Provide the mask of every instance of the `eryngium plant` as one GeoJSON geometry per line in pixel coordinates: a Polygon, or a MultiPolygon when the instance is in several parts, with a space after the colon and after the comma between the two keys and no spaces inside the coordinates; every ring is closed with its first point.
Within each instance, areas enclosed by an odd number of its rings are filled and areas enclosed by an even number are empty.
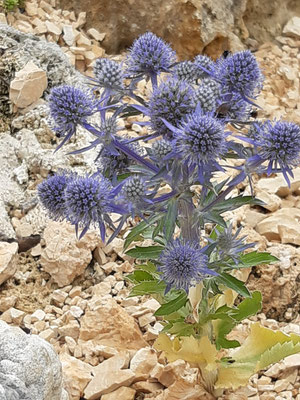
{"type": "Polygon", "coordinates": [[[252,324],[250,335],[243,345],[227,336],[238,323],[261,310],[262,297],[258,291],[250,293],[243,281],[239,279],[241,270],[265,263],[276,262],[276,258],[267,253],[260,253],[252,249],[255,245],[242,236],[242,227],[235,231],[231,223],[223,218],[225,213],[246,204],[262,204],[255,197],[240,194],[233,196],[233,190],[245,179],[251,182],[252,173],[282,173],[289,185],[293,167],[299,164],[300,146],[300,127],[293,123],[281,120],[259,121],[255,119],[256,99],[262,87],[263,76],[255,58],[249,50],[223,56],[215,62],[206,56],[198,55],[193,62],[177,63],[173,52],[169,45],[149,32],[135,41],[123,66],[100,58],[95,64],[95,78],[91,78],[86,90],[64,85],[53,89],[49,99],[53,130],[62,141],[58,148],[73,136],[79,126],[91,135],[91,145],[72,154],[80,153],[95,147],[99,150],[96,163],[98,173],[82,176],[70,171],[62,171],[44,181],[38,188],[39,198],[52,218],[70,221],[81,238],[91,226],[98,226],[103,240],[112,241],[125,227],[126,221],[131,220],[126,230],[125,252],[138,260],[135,272],[127,277],[132,284],[131,295],[151,295],[162,304],[155,314],[163,319],[164,329],[153,346],[164,352],[170,362],[180,358],[200,367],[203,388],[216,395],[224,388],[236,388],[247,383],[249,378],[260,369],[300,350],[300,338],[295,335],[287,335],[252,324]],[[133,139],[120,133],[117,120],[135,115],[145,128],[144,135],[133,139]],[[152,83],[152,94],[145,99],[138,91],[138,82],[144,78],[152,83]],[[106,227],[113,229],[112,237],[106,238],[106,227]],[[229,159],[237,160],[234,175],[229,159]],[[154,243],[150,246],[143,245],[144,239],[150,239],[154,243]],[[110,218],[112,213],[119,215],[118,220],[110,218]]]}

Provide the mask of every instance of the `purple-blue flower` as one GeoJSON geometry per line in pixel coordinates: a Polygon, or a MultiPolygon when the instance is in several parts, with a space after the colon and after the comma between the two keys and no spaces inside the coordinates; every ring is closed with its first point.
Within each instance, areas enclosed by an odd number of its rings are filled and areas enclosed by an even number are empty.
{"type": "Polygon", "coordinates": [[[215,271],[211,270],[207,267],[208,263],[208,257],[203,253],[203,249],[195,242],[189,242],[179,239],[177,239],[167,244],[160,257],[158,269],[161,274],[161,279],[167,283],[166,292],[172,288],[185,290],[188,293],[190,287],[195,285],[208,277],[218,275],[215,271]]]}
{"type": "Polygon", "coordinates": [[[145,180],[140,176],[138,175],[132,175],[127,179],[122,187],[122,192],[121,192],[124,197],[125,200],[136,205],[142,202],[145,197],[146,197],[147,193],[147,189],[145,180]]]}
{"type": "Polygon", "coordinates": [[[215,66],[215,62],[209,57],[205,55],[197,55],[194,60],[194,64],[197,72],[197,78],[202,78],[206,77],[214,70],[215,66]]]}
{"type": "Polygon", "coordinates": [[[113,60],[106,58],[98,58],[95,63],[93,70],[95,77],[96,82],[102,87],[109,89],[123,88],[123,72],[120,64],[113,60]]]}
{"type": "Polygon", "coordinates": [[[162,119],[164,119],[175,127],[178,127],[183,117],[192,111],[193,104],[192,103],[193,90],[187,82],[179,80],[175,78],[171,78],[166,81],[161,83],[154,91],[149,101],[149,112],[151,128],[157,133],[163,136],[165,135],[172,136],[172,132],[170,130],[165,124],[162,119]]]}
{"type": "Polygon", "coordinates": [[[198,74],[197,69],[195,65],[192,61],[182,61],[175,65],[173,71],[173,75],[177,77],[178,79],[186,81],[190,83],[195,83],[195,82],[198,78],[198,74]]]}
{"type": "Polygon", "coordinates": [[[52,128],[58,137],[65,136],[64,141],[57,147],[59,148],[75,133],[78,125],[83,124],[87,121],[87,118],[94,114],[98,109],[99,103],[90,91],[84,91],[75,87],[67,85],[61,85],[63,86],[54,87],[51,91],[49,98],[50,116],[53,122],[52,128]]]}
{"type": "Polygon", "coordinates": [[[152,145],[150,153],[153,159],[157,161],[161,161],[168,155],[173,151],[173,147],[172,142],[164,139],[160,139],[155,141],[152,145]]]}
{"type": "Polygon", "coordinates": [[[136,39],[131,48],[126,61],[127,67],[127,74],[133,76],[145,75],[150,76],[156,75],[161,72],[167,72],[171,66],[176,61],[176,57],[175,53],[168,44],[151,32],[147,32],[136,39]]]}
{"type": "Polygon", "coordinates": [[[263,125],[255,142],[255,144],[258,148],[258,154],[263,160],[268,161],[268,174],[279,169],[282,171],[288,183],[289,181],[287,174],[293,176],[291,168],[298,165],[300,162],[300,126],[294,123],[283,121],[266,121],[263,125]]]}
{"type": "Polygon", "coordinates": [[[72,176],[64,172],[60,173],[49,177],[40,184],[38,186],[38,195],[42,205],[46,208],[49,213],[50,217],[56,220],[60,220],[65,218],[65,201],[64,192],[66,187],[68,183],[72,176]]]}
{"type": "Polygon", "coordinates": [[[204,114],[196,110],[195,112],[187,116],[180,129],[175,134],[175,145],[176,151],[180,158],[190,166],[198,169],[199,180],[203,175],[207,167],[209,171],[222,168],[218,166],[217,160],[226,152],[226,135],[224,131],[224,125],[213,116],[204,114]]]}
{"type": "Polygon", "coordinates": [[[220,93],[219,84],[211,79],[204,79],[201,83],[195,90],[193,96],[193,101],[195,108],[199,104],[202,110],[206,112],[212,112],[216,110],[220,93]]]}
{"type": "Polygon", "coordinates": [[[254,55],[248,50],[244,51],[238,52],[225,58],[219,59],[214,73],[216,79],[221,83],[225,94],[230,93],[237,93],[245,97],[254,98],[256,94],[262,89],[263,76],[259,66],[254,55]]]}
{"type": "Polygon", "coordinates": [[[105,228],[104,221],[106,221],[107,213],[120,213],[121,209],[114,202],[115,193],[109,181],[101,176],[77,176],[68,182],[65,190],[66,216],[71,224],[75,225],[77,232],[79,227],[83,228],[80,238],[85,234],[91,224],[94,224],[99,226],[103,242],[105,238],[105,228]]]}

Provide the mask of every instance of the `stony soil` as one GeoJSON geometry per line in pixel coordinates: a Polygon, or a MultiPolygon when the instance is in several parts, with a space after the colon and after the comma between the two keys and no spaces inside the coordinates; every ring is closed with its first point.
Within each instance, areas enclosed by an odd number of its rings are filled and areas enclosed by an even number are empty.
{"type": "MultiPolygon", "coordinates": [[[[92,170],[90,159],[69,157],[61,154],[54,158],[52,154],[56,139],[46,123],[45,101],[41,100],[29,108],[22,109],[16,100],[13,105],[13,112],[8,115],[8,124],[0,128],[0,138],[12,151],[10,161],[18,171],[12,177],[25,194],[19,202],[6,201],[3,209],[20,245],[20,239],[34,235],[41,235],[41,241],[33,248],[30,243],[21,243],[29,250],[17,253],[17,246],[8,245],[8,233],[2,235],[0,254],[6,265],[5,273],[12,276],[1,284],[0,299],[0,319],[20,327],[29,333],[38,335],[50,342],[60,356],[63,367],[64,383],[71,400],[155,399],[160,400],[187,399],[210,399],[208,395],[197,393],[197,376],[196,371],[184,362],[178,361],[170,364],[150,347],[162,326],[153,314],[160,304],[147,298],[128,298],[130,287],[124,276],[133,270],[133,260],[122,251],[126,229],[108,246],[102,245],[97,232],[90,232],[78,243],[72,228],[65,223],[49,221],[41,209],[28,200],[34,198],[36,185],[51,171],[63,166],[82,168],[86,161],[92,170]],[[21,137],[24,148],[31,145],[31,151],[44,160],[34,164],[25,151],[26,168],[21,169],[22,163],[17,144],[21,137]]],[[[281,260],[277,264],[260,266],[246,272],[244,279],[248,281],[249,288],[261,290],[264,298],[262,313],[238,326],[237,335],[242,342],[245,338],[251,322],[258,320],[266,327],[300,334],[299,302],[300,284],[300,168],[296,168],[291,188],[278,176],[255,178],[256,195],[266,203],[265,208],[245,206],[227,216],[233,219],[235,227],[243,225],[249,241],[256,241],[258,250],[270,252],[281,260]]],[[[60,45],[72,64],[82,73],[91,74],[93,60],[106,54],[101,44],[106,32],[91,31],[85,32],[85,15],[55,9],[55,2],[42,1],[27,3],[25,13],[0,14],[0,22],[6,22],[26,33],[32,33],[60,45]],[[73,29],[65,28],[73,25],[73,29]]],[[[281,35],[277,36],[277,41],[264,43],[255,53],[266,77],[264,89],[258,101],[260,105],[259,118],[283,118],[300,123],[299,95],[299,59],[300,36],[281,35]]],[[[262,400],[300,399],[300,358],[297,354],[252,377],[248,387],[224,394],[220,399],[237,400],[249,399],[262,400]]],[[[144,133],[129,117],[123,131],[133,136],[144,133]]],[[[245,182],[239,185],[237,192],[250,192],[245,182]]],[[[5,197],[4,185],[0,185],[1,193],[5,197]]],[[[65,153],[75,147],[71,142],[65,153]]],[[[22,98],[22,90],[17,97],[18,101],[22,98]]],[[[79,141],[84,140],[79,133],[79,141]]]]}

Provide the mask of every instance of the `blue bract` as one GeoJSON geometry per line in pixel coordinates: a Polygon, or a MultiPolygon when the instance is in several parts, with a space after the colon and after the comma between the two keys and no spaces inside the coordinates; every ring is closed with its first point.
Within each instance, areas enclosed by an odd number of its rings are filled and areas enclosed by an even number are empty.
{"type": "Polygon", "coordinates": [[[227,58],[223,58],[218,61],[215,73],[216,78],[221,82],[225,93],[237,93],[245,97],[253,98],[260,90],[262,86],[263,77],[258,64],[253,54],[248,50],[229,55],[227,58]]]}
{"type": "Polygon", "coordinates": [[[149,101],[149,111],[151,127],[156,132],[162,135],[172,136],[172,132],[170,130],[165,124],[162,119],[164,119],[177,128],[183,117],[192,111],[193,106],[192,101],[193,90],[187,82],[179,80],[175,78],[171,78],[166,81],[161,83],[158,88],[155,89],[149,101]]]}
{"type": "Polygon", "coordinates": [[[97,112],[99,103],[90,91],[86,91],[67,85],[62,85],[52,89],[49,97],[50,115],[53,121],[53,125],[52,128],[58,137],[65,136],[64,140],[62,142],[58,147],[59,149],[76,131],[77,126],[86,122],[87,118],[97,112]]]}
{"type": "Polygon", "coordinates": [[[65,219],[65,204],[64,191],[69,181],[70,176],[63,172],[62,173],[49,177],[41,183],[38,187],[38,195],[42,205],[46,208],[49,213],[50,217],[56,220],[65,219]]]}
{"type": "Polygon", "coordinates": [[[145,75],[151,76],[160,72],[166,72],[176,60],[175,53],[168,44],[151,32],[147,32],[136,40],[130,50],[129,56],[126,61],[127,67],[127,73],[132,76],[145,75]]]}
{"type": "Polygon", "coordinates": [[[166,292],[168,291],[173,287],[177,289],[184,289],[187,293],[190,287],[195,285],[208,277],[218,275],[215,271],[211,270],[207,267],[208,257],[204,254],[202,249],[197,242],[189,242],[177,239],[167,244],[167,245],[161,254],[159,261],[160,264],[158,270],[162,273],[161,278],[167,285],[166,292]]]}

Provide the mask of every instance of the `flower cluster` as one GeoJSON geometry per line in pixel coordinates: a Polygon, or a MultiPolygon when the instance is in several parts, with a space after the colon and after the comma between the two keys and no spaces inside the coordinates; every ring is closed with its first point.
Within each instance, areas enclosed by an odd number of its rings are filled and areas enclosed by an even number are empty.
{"type": "Polygon", "coordinates": [[[224,221],[222,214],[242,204],[240,198],[230,203],[227,197],[238,184],[255,172],[281,172],[287,182],[300,158],[300,127],[294,123],[282,121],[257,121],[253,112],[255,99],[262,87],[263,77],[254,55],[249,50],[221,56],[216,62],[206,55],[197,55],[193,61],[176,62],[175,53],[169,45],[152,33],[147,32],[134,42],[124,64],[104,58],[97,59],[94,68],[93,89],[87,90],[66,85],[54,88],[49,97],[50,112],[54,132],[63,138],[60,148],[75,132],[79,125],[93,138],[87,147],[72,152],[76,154],[97,147],[99,153],[95,161],[98,172],[91,176],[62,172],[50,177],[39,186],[38,191],[41,202],[48,210],[51,218],[66,219],[84,234],[92,224],[98,226],[104,241],[107,226],[115,230],[110,240],[117,235],[128,218],[142,219],[148,230],[140,230],[130,238],[150,237],[160,245],[161,255],[154,260],[158,282],[164,281],[168,292],[174,289],[188,292],[190,287],[200,282],[212,281],[212,286],[217,288],[223,272],[239,264],[240,256],[254,244],[245,243],[245,238],[224,221]],[[121,134],[118,119],[136,117],[144,132],[134,137],[121,134]],[[151,81],[152,91],[147,99],[140,94],[138,81],[144,78],[151,81]],[[216,172],[229,171],[231,167],[237,170],[237,175],[220,182],[215,179],[216,172]],[[216,224],[211,237],[199,237],[207,222],[216,224]],[[238,167],[227,164],[227,157],[238,159],[238,167]],[[110,213],[119,214],[119,220],[111,220],[110,213]],[[247,146],[241,145],[241,139],[247,142],[247,146]],[[193,188],[200,186],[196,195],[193,188]],[[150,232],[151,222],[154,226],[150,232]]]}

